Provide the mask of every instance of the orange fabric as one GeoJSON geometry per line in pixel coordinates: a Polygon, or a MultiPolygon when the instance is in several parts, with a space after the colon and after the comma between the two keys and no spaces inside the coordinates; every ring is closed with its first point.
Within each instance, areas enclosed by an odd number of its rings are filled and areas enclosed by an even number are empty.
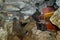
{"type": "Polygon", "coordinates": [[[48,18],[52,16],[54,12],[48,12],[50,13],[46,13],[44,14],[45,18],[48,18]]]}

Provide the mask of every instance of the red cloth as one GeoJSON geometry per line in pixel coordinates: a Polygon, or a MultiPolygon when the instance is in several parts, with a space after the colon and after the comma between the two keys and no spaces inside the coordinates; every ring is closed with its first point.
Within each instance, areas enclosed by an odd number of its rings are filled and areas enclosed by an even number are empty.
{"type": "Polygon", "coordinates": [[[55,10],[51,7],[47,7],[42,9],[43,13],[47,13],[52,12],[55,10]]]}
{"type": "Polygon", "coordinates": [[[47,22],[46,25],[47,29],[51,31],[53,30],[54,32],[56,30],[55,26],[49,22],[47,22]]]}

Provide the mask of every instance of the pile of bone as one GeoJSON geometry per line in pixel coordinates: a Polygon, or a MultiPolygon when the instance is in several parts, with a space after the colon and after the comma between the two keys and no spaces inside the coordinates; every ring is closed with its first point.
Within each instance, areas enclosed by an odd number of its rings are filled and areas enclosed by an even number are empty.
{"type": "Polygon", "coordinates": [[[7,40],[7,31],[5,30],[1,27],[0,30],[0,40],[7,40]]]}
{"type": "Polygon", "coordinates": [[[60,40],[60,31],[57,31],[57,37],[56,35],[57,40],[60,40]]]}
{"type": "Polygon", "coordinates": [[[52,32],[45,31],[37,30],[37,27],[34,27],[32,30],[33,34],[35,38],[35,40],[56,40],[56,33],[52,32]]]}

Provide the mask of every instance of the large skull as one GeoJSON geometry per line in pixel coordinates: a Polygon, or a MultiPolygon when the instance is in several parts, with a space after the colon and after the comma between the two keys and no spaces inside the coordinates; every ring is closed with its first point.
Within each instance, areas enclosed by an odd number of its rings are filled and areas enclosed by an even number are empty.
{"type": "Polygon", "coordinates": [[[59,9],[55,11],[53,15],[50,19],[51,22],[55,25],[60,28],[60,8],[57,8],[59,9]]]}

